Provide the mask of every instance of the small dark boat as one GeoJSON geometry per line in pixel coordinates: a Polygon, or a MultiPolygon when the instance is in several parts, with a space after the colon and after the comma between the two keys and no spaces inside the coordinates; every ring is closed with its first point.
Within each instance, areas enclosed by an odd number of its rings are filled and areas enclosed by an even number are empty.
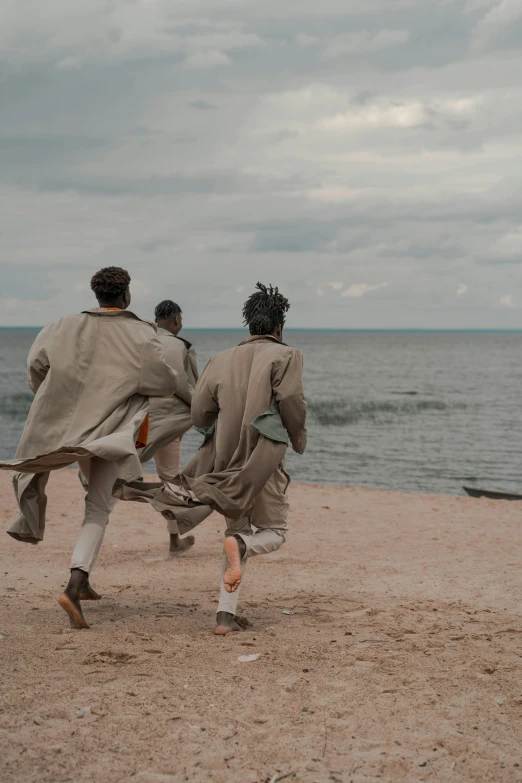
{"type": "Polygon", "coordinates": [[[463,488],[470,497],[477,498],[485,498],[495,500],[522,501],[522,495],[498,491],[486,490],[473,487],[464,486],[463,488]]]}

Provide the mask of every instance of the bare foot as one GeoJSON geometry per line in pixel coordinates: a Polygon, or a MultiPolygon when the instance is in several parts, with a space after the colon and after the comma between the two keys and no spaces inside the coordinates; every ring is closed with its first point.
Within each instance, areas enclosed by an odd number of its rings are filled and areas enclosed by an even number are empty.
{"type": "Polygon", "coordinates": [[[79,598],[80,601],[97,601],[102,599],[102,596],[95,591],[88,582],[87,585],[83,587],[80,593],[79,598]]]}
{"type": "Polygon", "coordinates": [[[180,554],[186,551],[192,547],[195,543],[195,536],[186,536],[185,538],[181,538],[179,535],[171,534],[170,537],[170,542],[169,555],[175,555],[180,554]]]}
{"type": "Polygon", "coordinates": [[[213,634],[224,636],[232,632],[238,632],[244,630],[242,626],[238,623],[233,615],[227,612],[217,612],[216,619],[217,624],[213,634]]]}
{"type": "Polygon", "coordinates": [[[239,541],[233,536],[225,538],[224,547],[224,552],[226,559],[226,565],[224,575],[224,585],[225,589],[229,594],[237,591],[240,585],[242,576],[241,561],[241,555],[239,541]]]}
{"type": "Polygon", "coordinates": [[[57,601],[61,607],[67,614],[69,617],[71,628],[88,629],[89,627],[83,615],[79,601],[74,600],[71,598],[64,592],[57,601]]]}

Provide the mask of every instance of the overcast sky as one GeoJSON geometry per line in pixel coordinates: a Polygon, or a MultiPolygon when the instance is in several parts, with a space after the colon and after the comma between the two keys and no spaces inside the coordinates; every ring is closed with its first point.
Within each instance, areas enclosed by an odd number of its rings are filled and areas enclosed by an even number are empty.
{"type": "Polygon", "coordinates": [[[39,324],[92,305],[88,279],[103,265],[125,266],[133,276],[134,310],[149,318],[158,300],[173,297],[183,308],[187,326],[239,326],[242,303],[257,281],[278,284],[291,300],[290,327],[522,327],[522,0],[132,0],[3,0],[0,27],[0,262],[2,267],[1,324],[39,324]]]}

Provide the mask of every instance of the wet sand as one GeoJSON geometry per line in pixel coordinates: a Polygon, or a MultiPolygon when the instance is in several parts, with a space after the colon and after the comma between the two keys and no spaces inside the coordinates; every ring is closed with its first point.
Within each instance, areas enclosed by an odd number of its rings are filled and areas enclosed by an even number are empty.
{"type": "MultiPolygon", "coordinates": [[[[9,783],[93,783],[212,781],[217,783],[406,781],[522,781],[522,547],[522,504],[317,486],[292,487],[291,536],[280,552],[249,562],[240,600],[241,613],[253,623],[247,632],[222,638],[211,635],[221,563],[223,520],[213,515],[197,532],[196,546],[187,554],[168,560],[165,522],[146,505],[118,504],[92,582],[105,599],[83,605],[90,631],[72,631],[56,601],[64,582],[81,515],[82,492],[73,471],[63,471],[50,479],[47,537],[38,547],[20,544],[0,532],[0,779],[9,783]],[[237,657],[258,654],[259,660],[241,663],[237,657]]],[[[0,474],[2,530],[16,515],[8,475],[0,474]]]]}

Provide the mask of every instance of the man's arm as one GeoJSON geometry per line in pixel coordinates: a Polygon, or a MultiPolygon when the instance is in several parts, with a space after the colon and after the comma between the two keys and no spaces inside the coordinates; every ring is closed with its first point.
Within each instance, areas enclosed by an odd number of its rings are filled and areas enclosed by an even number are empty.
{"type": "Polygon", "coordinates": [[[140,384],[138,393],[147,397],[169,397],[175,394],[177,387],[178,374],[166,363],[162,345],[155,335],[145,346],[142,358],[142,364],[140,384]]]}
{"type": "Polygon", "coordinates": [[[293,450],[300,454],[304,452],[307,440],[306,419],[306,402],[304,396],[302,375],[303,371],[303,359],[300,351],[294,349],[284,358],[280,365],[276,366],[272,381],[275,398],[279,408],[283,424],[289,435],[293,450]]]}
{"type": "Polygon", "coordinates": [[[196,351],[192,348],[191,348],[186,351],[186,369],[189,382],[194,388],[199,378],[196,351]]]}
{"type": "Polygon", "coordinates": [[[212,426],[217,419],[219,411],[219,406],[213,395],[210,378],[210,370],[213,360],[210,360],[204,370],[197,384],[192,401],[191,411],[192,421],[195,427],[206,429],[212,426]]]}
{"type": "Polygon", "coordinates": [[[50,362],[47,350],[47,344],[48,326],[40,332],[32,346],[29,353],[27,363],[27,374],[29,387],[35,395],[44,381],[50,368],[50,362]]]}
{"type": "Polygon", "coordinates": [[[166,349],[165,354],[166,360],[170,366],[178,372],[178,382],[175,395],[189,406],[191,405],[194,392],[194,388],[190,383],[187,373],[187,365],[186,360],[187,350],[180,341],[172,340],[172,348],[170,352],[166,349]],[[180,353],[180,346],[182,346],[182,353],[180,353]]]}

